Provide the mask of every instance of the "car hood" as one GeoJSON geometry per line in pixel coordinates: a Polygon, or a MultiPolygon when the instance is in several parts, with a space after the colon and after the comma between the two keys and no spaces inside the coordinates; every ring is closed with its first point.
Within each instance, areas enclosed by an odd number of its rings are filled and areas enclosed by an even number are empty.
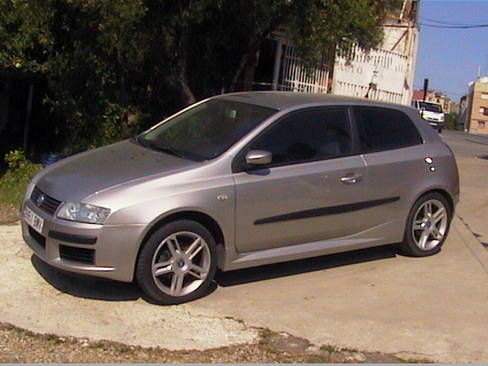
{"type": "Polygon", "coordinates": [[[127,140],[115,144],[88,151],[60,161],[43,170],[34,182],[40,190],[58,200],[65,201],[79,202],[91,195],[115,186],[154,175],[163,176],[171,174],[197,166],[199,163],[143,147],[132,140],[127,140]]]}

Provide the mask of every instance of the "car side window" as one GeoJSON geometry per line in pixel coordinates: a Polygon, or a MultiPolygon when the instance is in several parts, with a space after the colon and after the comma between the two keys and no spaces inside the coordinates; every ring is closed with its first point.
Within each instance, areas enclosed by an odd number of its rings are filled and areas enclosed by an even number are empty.
{"type": "Polygon", "coordinates": [[[250,146],[249,150],[264,150],[272,153],[272,162],[269,166],[283,165],[302,162],[334,158],[352,154],[352,143],[346,108],[328,108],[326,109],[314,109],[290,113],[256,139],[250,146]]]}
{"type": "Polygon", "coordinates": [[[422,138],[414,124],[406,114],[400,111],[386,108],[374,107],[354,107],[354,115],[359,137],[360,149],[362,153],[374,152],[401,148],[416,145],[422,143],[422,138]]]}

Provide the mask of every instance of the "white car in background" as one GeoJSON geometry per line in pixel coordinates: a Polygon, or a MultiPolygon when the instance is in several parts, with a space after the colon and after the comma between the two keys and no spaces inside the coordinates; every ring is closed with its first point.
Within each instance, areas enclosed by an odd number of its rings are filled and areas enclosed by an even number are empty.
{"type": "Polygon", "coordinates": [[[436,103],[429,102],[418,100],[412,100],[412,107],[416,108],[419,112],[422,119],[426,120],[430,125],[440,133],[441,133],[444,125],[445,116],[441,105],[436,103]]]}

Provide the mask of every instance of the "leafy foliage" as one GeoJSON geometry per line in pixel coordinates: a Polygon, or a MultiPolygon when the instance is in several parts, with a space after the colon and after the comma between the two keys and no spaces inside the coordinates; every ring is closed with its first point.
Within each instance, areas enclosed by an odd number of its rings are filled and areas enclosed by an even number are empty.
{"type": "Polygon", "coordinates": [[[382,40],[381,22],[389,8],[400,0],[182,0],[174,1],[152,0],[1,0],[0,5],[0,68],[11,68],[41,73],[48,80],[48,92],[45,102],[50,108],[50,120],[54,120],[53,138],[75,151],[121,139],[141,130],[162,117],[198,99],[235,88],[247,66],[251,65],[262,43],[274,32],[287,33],[299,47],[302,57],[311,65],[319,61],[325,51],[348,48],[354,41],[365,47],[372,47],[382,40]]]}
{"type": "Polygon", "coordinates": [[[40,170],[40,166],[36,164],[33,164],[27,160],[22,151],[17,150],[7,153],[4,159],[9,168],[0,178],[0,203],[14,205],[12,206],[19,207],[26,188],[32,177],[40,170]]]}

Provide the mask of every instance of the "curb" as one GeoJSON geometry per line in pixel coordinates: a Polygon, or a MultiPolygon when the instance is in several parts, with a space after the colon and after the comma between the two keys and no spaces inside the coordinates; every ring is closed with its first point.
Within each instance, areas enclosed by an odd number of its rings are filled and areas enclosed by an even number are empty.
{"type": "Polygon", "coordinates": [[[463,242],[473,255],[478,261],[488,275],[488,250],[484,249],[481,244],[472,233],[468,228],[464,222],[456,215],[453,221],[453,225],[456,230],[460,235],[463,241],[463,242]]]}

